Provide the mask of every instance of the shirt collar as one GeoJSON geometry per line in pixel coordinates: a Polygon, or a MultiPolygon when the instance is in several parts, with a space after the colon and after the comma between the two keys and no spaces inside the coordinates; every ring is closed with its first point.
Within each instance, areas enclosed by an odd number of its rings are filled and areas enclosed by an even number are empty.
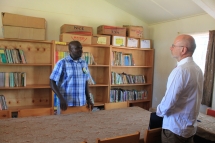
{"type": "MultiPolygon", "coordinates": [[[[69,61],[75,62],[75,59],[74,61],[70,55],[69,55],[65,57],[67,58],[66,59],[69,61]]],[[[76,61],[79,62],[81,63],[83,60],[84,59],[80,58],[76,61]]]]}
{"type": "Polygon", "coordinates": [[[185,64],[187,62],[193,61],[193,58],[191,57],[187,57],[183,59],[179,62],[177,62],[177,66],[179,66],[185,64]]]}

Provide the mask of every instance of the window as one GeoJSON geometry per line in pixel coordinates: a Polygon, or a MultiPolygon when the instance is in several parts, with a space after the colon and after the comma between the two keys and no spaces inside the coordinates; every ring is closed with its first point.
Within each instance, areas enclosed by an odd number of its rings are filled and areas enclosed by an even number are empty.
{"type": "Polygon", "coordinates": [[[196,43],[196,47],[195,51],[193,55],[193,59],[198,66],[202,69],[203,75],[204,73],[205,67],[205,63],[207,51],[207,49],[209,38],[209,33],[204,33],[200,34],[191,34],[195,40],[196,43]]]}

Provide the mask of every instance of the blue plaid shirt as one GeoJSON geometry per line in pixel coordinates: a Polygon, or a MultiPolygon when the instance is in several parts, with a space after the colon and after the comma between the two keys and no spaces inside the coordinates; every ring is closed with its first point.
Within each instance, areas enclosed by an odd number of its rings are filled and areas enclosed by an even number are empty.
{"type": "MultiPolygon", "coordinates": [[[[68,103],[68,106],[82,106],[86,104],[86,98],[85,91],[86,81],[89,79],[90,75],[88,68],[88,66],[86,62],[80,58],[79,60],[75,61],[68,55],[68,56],[58,61],[55,66],[50,76],[50,79],[56,81],[56,83],[60,92],[68,103]]],[[[59,107],[59,100],[57,100],[57,103],[59,107]]]]}

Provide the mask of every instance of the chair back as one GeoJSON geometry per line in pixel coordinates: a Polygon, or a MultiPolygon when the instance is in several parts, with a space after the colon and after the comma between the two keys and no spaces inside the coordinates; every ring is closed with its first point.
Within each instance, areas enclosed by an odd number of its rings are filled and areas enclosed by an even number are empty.
{"type": "Polygon", "coordinates": [[[96,143],[139,143],[140,136],[140,132],[135,132],[137,133],[122,136],[118,136],[113,138],[101,139],[103,140],[97,139],[96,143]]]}
{"type": "Polygon", "coordinates": [[[62,109],[60,114],[69,114],[81,112],[90,112],[90,109],[86,106],[78,106],[80,107],[76,106],[77,107],[68,107],[67,110],[63,111],[62,109]]]}
{"type": "Polygon", "coordinates": [[[105,106],[105,110],[115,109],[120,108],[124,108],[128,107],[128,102],[119,102],[115,103],[105,103],[104,108],[105,106]]]}
{"type": "Polygon", "coordinates": [[[161,143],[161,134],[162,128],[154,128],[156,129],[146,130],[145,129],[144,136],[144,143],[161,143]]]}
{"type": "Polygon", "coordinates": [[[211,116],[215,117],[215,110],[208,108],[206,110],[206,114],[211,116]]]}

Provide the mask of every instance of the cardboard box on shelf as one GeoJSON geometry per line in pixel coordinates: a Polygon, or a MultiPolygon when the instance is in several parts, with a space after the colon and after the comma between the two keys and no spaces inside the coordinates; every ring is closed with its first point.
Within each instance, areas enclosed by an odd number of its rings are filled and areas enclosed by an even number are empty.
{"type": "Polygon", "coordinates": [[[147,39],[140,39],[140,48],[149,48],[150,50],[151,46],[151,40],[147,39]]]}
{"type": "Polygon", "coordinates": [[[4,38],[8,38],[21,39],[38,40],[46,40],[46,31],[45,29],[29,28],[22,27],[8,26],[3,26],[3,34],[4,38]]]}
{"type": "Polygon", "coordinates": [[[120,36],[112,36],[112,45],[115,46],[126,46],[126,37],[120,36]]]}
{"type": "Polygon", "coordinates": [[[109,46],[110,44],[110,36],[104,35],[95,35],[93,36],[92,37],[92,44],[95,45],[105,45],[109,46]]]}
{"type": "Polygon", "coordinates": [[[70,34],[64,33],[62,34],[60,34],[60,39],[58,39],[62,42],[65,42],[78,41],[82,44],[91,44],[92,42],[92,36],[77,35],[70,34]]]}
{"type": "Polygon", "coordinates": [[[137,48],[139,47],[139,38],[135,38],[127,37],[126,44],[127,42],[126,46],[128,47],[137,48]]]}
{"type": "Polygon", "coordinates": [[[42,29],[46,29],[46,20],[43,18],[34,17],[21,15],[8,13],[4,12],[1,13],[2,17],[2,25],[5,26],[11,26],[22,27],[37,28],[42,29]]]}
{"type": "Polygon", "coordinates": [[[85,26],[77,25],[63,24],[65,25],[62,25],[60,29],[62,35],[62,33],[68,33],[76,35],[81,35],[92,36],[93,34],[93,29],[94,28],[85,26]]]}
{"type": "Polygon", "coordinates": [[[123,25],[123,27],[126,27],[126,36],[136,38],[143,38],[143,27],[141,26],[137,26],[127,25],[123,25]]]}
{"type": "Polygon", "coordinates": [[[120,36],[126,36],[126,28],[122,27],[110,26],[104,25],[100,25],[102,26],[97,27],[97,34],[111,35],[120,36]]]}

